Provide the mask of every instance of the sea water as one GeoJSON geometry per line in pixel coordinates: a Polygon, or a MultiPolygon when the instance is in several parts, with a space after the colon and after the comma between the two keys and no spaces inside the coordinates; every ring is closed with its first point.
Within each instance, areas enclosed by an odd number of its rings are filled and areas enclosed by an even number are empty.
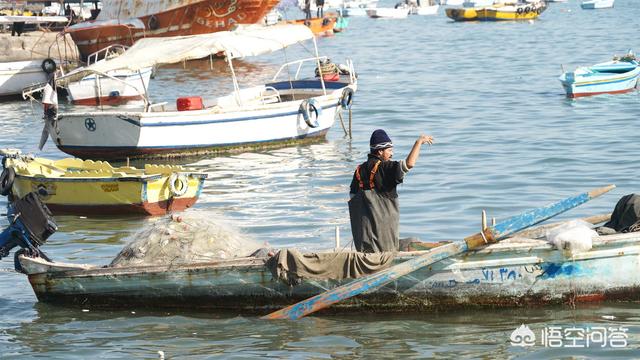
{"type": "MultiPolygon", "coordinates": [[[[568,100],[557,78],[565,70],[608,60],[637,47],[640,1],[617,0],[614,9],[582,11],[577,1],[553,3],[537,20],[528,22],[454,23],[441,12],[436,16],[412,16],[404,20],[352,19],[345,33],[317,40],[321,51],[338,64],[348,56],[355,62],[359,88],[353,103],[353,139],[347,138],[337,122],[324,143],[180,161],[210,175],[196,209],[214,209],[221,218],[259,242],[274,247],[296,246],[308,250],[333,248],[335,227],[341,230],[342,244],[349,248],[348,187],[356,165],[365,160],[370,133],[379,127],[386,130],[395,144],[395,160],[404,158],[420,133],[434,135],[434,146],[423,146],[419,160],[400,187],[401,237],[417,237],[425,241],[458,240],[479,230],[482,209],[497,220],[608,184],[617,184],[615,190],[557,218],[566,219],[610,212],[621,195],[640,191],[638,173],[640,96],[638,92],[568,100]]],[[[60,307],[38,303],[25,276],[12,271],[12,258],[0,260],[0,358],[120,359],[125,358],[156,358],[160,349],[167,358],[354,358],[400,357],[419,358],[640,358],[640,316],[637,303],[439,312],[396,315],[385,314],[316,316],[293,322],[270,322],[254,317],[167,311],[150,312],[135,308],[112,311],[60,307]],[[625,347],[605,346],[550,346],[541,342],[542,332],[557,328],[626,328],[627,343],[625,347]],[[512,346],[510,336],[524,324],[538,337],[534,347],[512,346]]],[[[60,230],[42,247],[54,260],[107,265],[146,221],[136,216],[100,217],[56,216],[60,230]]],[[[154,100],[173,102],[180,96],[216,96],[233,89],[223,61],[203,62],[161,68],[149,88],[154,100]]],[[[36,151],[42,125],[40,105],[17,101],[0,103],[0,147],[14,147],[51,158],[66,157],[49,141],[42,152],[36,151]]],[[[274,74],[280,63],[311,55],[312,45],[292,47],[281,53],[237,61],[234,66],[242,85],[260,84],[274,74]]],[[[288,17],[302,14],[289,10],[288,17]]]]}

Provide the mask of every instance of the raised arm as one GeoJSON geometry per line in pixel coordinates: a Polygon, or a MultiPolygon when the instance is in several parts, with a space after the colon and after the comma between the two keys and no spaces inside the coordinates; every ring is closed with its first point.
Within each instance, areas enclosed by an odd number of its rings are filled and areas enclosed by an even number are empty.
{"type": "Polygon", "coordinates": [[[406,164],[409,169],[413,168],[419,156],[422,144],[428,143],[429,145],[433,144],[433,136],[421,134],[419,138],[415,142],[411,150],[406,159],[406,164]]]}

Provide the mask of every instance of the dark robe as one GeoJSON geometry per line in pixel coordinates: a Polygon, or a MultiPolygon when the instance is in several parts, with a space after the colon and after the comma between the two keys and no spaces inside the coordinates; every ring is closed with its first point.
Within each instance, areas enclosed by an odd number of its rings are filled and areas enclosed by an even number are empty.
{"type": "Polygon", "coordinates": [[[361,164],[359,168],[362,185],[358,180],[355,171],[351,185],[349,205],[349,209],[352,233],[356,250],[363,252],[394,252],[399,250],[399,208],[398,195],[396,189],[397,185],[403,182],[404,175],[409,171],[404,161],[384,161],[369,153],[367,161],[361,164]],[[371,187],[371,180],[370,176],[377,162],[381,162],[373,178],[373,187],[371,187]]]}

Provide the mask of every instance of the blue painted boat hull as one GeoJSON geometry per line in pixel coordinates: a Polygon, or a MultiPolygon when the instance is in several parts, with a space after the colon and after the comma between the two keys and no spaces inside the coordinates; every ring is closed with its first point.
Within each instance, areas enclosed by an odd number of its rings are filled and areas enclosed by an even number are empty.
{"type": "MultiPolygon", "coordinates": [[[[640,232],[603,236],[594,241],[594,248],[590,251],[573,256],[540,240],[514,238],[441,261],[393,281],[374,292],[366,293],[338,303],[323,311],[335,312],[374,311],[421,311],[470,307],[521,306],[531,304],[567,304],[598,301],[640,301],[640,232]]],[[[292,287],[272,277],[270,270],[264,266],[265,258],[246,258],[202,264],[144,267],[107,268],[51,263],[44,260],[21,257],[19,261],[29,274],[29,280],[38,299],[43,302],[76,306],[135,309],[162,309],[167,308],[238,313],[266,313],[348,283],[353,280],[309,280],[292,287]]],[[[426,252],[401,253],[394,261],[398,264],[412,259],[426,252]]]]}
{"type": "Polygon", "coordinates": [[[621,62],[624,70],[616,69],[612,65],[616,62],[610,62],[587,67],[581,67],[572,72],[567,72],[561,75],[559,79],[568,97],[572,98],[579,97],[603,94],[615,94],[628,92],[634,90],[637,84],[640,73],[640,68],[636,62],[632,67],[626,62],[621,62]],[[611,71],[606,71],[608,66],[611,71]]]}

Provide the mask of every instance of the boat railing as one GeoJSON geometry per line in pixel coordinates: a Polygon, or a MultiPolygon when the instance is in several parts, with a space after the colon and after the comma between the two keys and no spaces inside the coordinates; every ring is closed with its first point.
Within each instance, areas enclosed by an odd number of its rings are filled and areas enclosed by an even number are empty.
{"type": "Polygon", "coordinates": [[[328,56],[322,56],[317,58],[315,57],[302,59],[289,62],[282,65],[273,77],[272,81],[275,82],[285,68],[290,69],[288,68],[292,66],[297,65],[297,67],[294,78],[291,80],[298,80],[302,66],[305,62],[312,62],[316,64],[320,61],[326,61],[328,56]]]}
{"type": "MultiPolygon", "coordinates": [[[[101,86],[99,81],[100,77],[105,77],[114,80],[134,89],[138,94],[140,94],[142,99],[144,103],[144,107],[148,112],[149,106],[149,102],[148,95],[146,87],[144,87],[144,93],[140,92],[140,90],[134,85],[124,80],[118,78],[107,73],[95,70],[90,71],[96,75],[96,79],[98,90],[98,94],[101,94],[102,92],[101,86]]],[[[142,81],[141,70],[138,70],[138,73],[142,81]]]]}
{"type": "Polygon", "coordinates": [[[149,103],[147,107],[147,112],[157,112],[156,108],[160,108],[160,111],[163,112],[165,111],[165,106],[169,103],[167,102],[160,102],[158,103],[149,103]]]}
{"type": "Polygon", "coordinates": [[[91,54],[87,57],[87,66],[97,62],[100,58],[100,54],[104,54],[102,58],[106,59],[110,58],[110,55],[119,55],[129,47],[119,44],[114,44],[95,52],[91,54]]]}
{"type": "MultiPolygon", "coordinates": [[[[289,68],[291,66],[297,65],[297,67],[294,78],[290,80],[298,80],[302,66],[306,62],[313,62],[316,64],[320,62],[328,60],[327,56],[323,56],[316,58],[307,58],[289,62],[282,65],[273,77],[272,81],[275,82],[285,68],[289,68]]],[[[348,58],[346,60],[346,65],[349,72],[349,80],[351,84],[355,84],[357,81],[354,65],[352,59],[348,58]]]]}
{"type": "Polygon", "coordinates": [[[281,97],[279,92],[275,87],[269,86],[265,86],[265,87],[262,92],[261,97],[261,101],[263,105],[268,103],[281,102],[281,97]]]}

